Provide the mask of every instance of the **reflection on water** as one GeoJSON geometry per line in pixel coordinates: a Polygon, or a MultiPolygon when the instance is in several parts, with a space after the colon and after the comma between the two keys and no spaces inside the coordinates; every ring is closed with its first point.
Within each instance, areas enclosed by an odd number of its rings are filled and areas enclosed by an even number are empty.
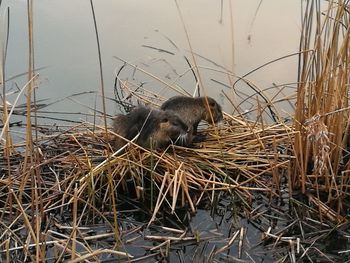
{"type": "MultiPolygon", "coordinates": [[[[297,51],[300,31],[300,1],[291,0],[285,1],[247,1],[243,0],[223,1],[222,15],[220,1],[198,0],[178,2],[185,24],[198,66],[205,93],[217,98],[223,105],[225,111],[233,111],[232,107],[221,91],[232,97],[229,87],[236,79],[227,75],[224,71],[231,71],[239,77],[269,61],[297,51]],[[233,28],[231,29],[231,13],[233,28]]],[[[177,84],[192,94],[195,89],[195,80],[184,57],[191,59],[190,49],[175,1],[156,0],[142,1],[118,0],[94,1],[101,47],[106,96],[113,98],[114,71],[124,64],[113,57],[119,57],[144,69],[170,84],[177,84]],[[167,50],[172,53],[162,52],[150,47],[167,50]]],[[[92,91],[100,94],[97,50],[90,3],[82,0],[71,1],[43,0],[34,3],[35,66],[47,68],[40,71],[40,79],[38,91],[38,99],[47,99],[47,103],[76,93],[92,91]]],[[[10,37],[6,66],[7,78],[26,71],[28,62],[26,6],[26,0],[7,1],[2,2],[1,11],[3,22],[6,6],[10,7],[10,37]]],[[[296,56],[274,63],[246,77],[257,89],[266,89],[272,86],[296,82],[296,56]]],[[[68,100],[64,100],[47,108],[51,111],[91,113],[95,106],[101,110],[99,95],[85,94],[68,100]]],[[[152,90],[167,98],[173,94],[160,82],[139,72],[134,73],[133,68],[123,70],[121,77],[137,84],[145,82],[144,87],[152,90]]],[[[255,94],[253,90],[242,81],[235,86],[237,91],[235,104],[240,102],[240,96],[255,94]]],[[[6,84],[8,90],[23,86],[26,78],[19,78],[6,84]]],[[[119,109],[109,100],[108,113],[113,114],[119,109]]],[[[293,91],[294,83],[291,88],[284,88],[280,97],[293,91]]],[[[241,110],[249,110],[251,104],[243,104],[241,110]]],[[[276,89],[271,89],[268,94],[272,97],[276,95],[276,89]]],[[[286,103],[279,111],[290,110],[286,103]]],[[[9,101],[15,100],[9,96],[9,101]]],[[[76,118],[71,115],[66,118],[76,118]]]]}

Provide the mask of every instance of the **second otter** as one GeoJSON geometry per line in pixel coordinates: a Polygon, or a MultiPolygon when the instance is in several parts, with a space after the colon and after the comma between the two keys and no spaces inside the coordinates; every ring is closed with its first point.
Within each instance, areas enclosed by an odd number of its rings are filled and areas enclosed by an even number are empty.
{"type": "Polygon", "coordinates": [[[209,97],[199,97],[195,98],[182,96],[176,96],[169,99],[161,105],[161,109],[167,111],[171,111],[178,115],[181,120],[190,128],[193,135],[196,135],[198,125],[201,120],[204,120],[211,124],[217,123],[223,119],[223,116],[221,107],[213,98],[209,97]]]}
{"type": "MultiPolygon", "coordinates": [[[[188,126],[176,115],[170,112],[163,111],[142,107],[137,107],[125,115],[119,114],[114,118],[113,127],[114,132],[129,140],[133,139],[139,133],[136,143],[145,148],[151,148],[155,149],[164,148],[173,142],[182,145],[186,145],[188,140],[190,140],[190,135],[188,132],[188,126]]],[[[115,146],[119,148],[126,144],[126,141],[118,137],[115,140],[115,146]]]]}

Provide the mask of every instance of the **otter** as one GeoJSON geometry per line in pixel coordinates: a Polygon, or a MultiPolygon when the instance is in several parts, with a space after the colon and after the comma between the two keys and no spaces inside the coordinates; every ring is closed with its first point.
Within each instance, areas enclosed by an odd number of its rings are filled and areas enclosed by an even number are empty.
{"type": "MultiPolygon", "coordinates": [[[[189,128],[178,116],[173,113],[149,108],[142,106],[138,106],[125,115],[120,114],[115,116],[113,123],[113,131],[126,139],[131,140],[139,133],[140,133],[135,143],[145,148],[158,149],[164,148],[173,143],[180,145],[186,145],[188,140],[190,140],[189,128]]],[[[119,148],[126,144],[126,141],[116,136],[115,142],[115,146],[119,148]]]]}
{"type": "Polygon", "coordinates": [[[169,99],[162,104],[160,108],[165,111],[170,111],[175,113],[191,130],[192,135],[197,135],[197,128],[200,121],[204,120],[210,124],[218,123],[223,119],[222,108],[213,98],[209,97],[199,97],[195,98],[182,96],[176,96],[169,99]]]}

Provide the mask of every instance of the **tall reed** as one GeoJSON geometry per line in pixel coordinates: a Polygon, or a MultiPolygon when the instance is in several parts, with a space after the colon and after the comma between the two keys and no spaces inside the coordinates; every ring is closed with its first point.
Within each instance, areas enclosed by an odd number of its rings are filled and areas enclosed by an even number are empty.
{"type": "MultiPolygon", "coordinates": [[[[24,172],[26,168],[31,166],[32,162],[33,145],[32,138],[31,111],[32,113],[31,104],[32,106],[33,83],[29,82],[27,90],[26,103],[27,108],[26,109],[26,123],[27,127],[26,132],[26,151],[24,167],[24,172]]],[[[33,42],[33,3],[31,0],[27,0],[27,5],[28,27],[28,81],[33,78],[33,57],[34,53],[33,42]]]]}
{"type": "Polygon", "coordinates": [[[8,117],[9,119],[6,91],[6,77],[5,69],[7,49],[9,36],[10,11],[8,7],[6,14],[4,18],[5,22],[2,24],[6,27],[1,30],[6,30],[6,34],[4,34],[4,39],[1,39],[0,48],[1,46],[0,63],[0,82],[2,86],[2,99],[3,111],[2,120],[4,124],[3,131],[5,141],[4,146],[4,157],[8,159],[13,152],[12,138],[10,132],[9,124],[8,117]]]}
{"type": "Polygon", "coordinates": [[[300,41],[300,47],[298,81],[297,99],[294,126],[299,135],[295,137],[294,150],[296,157],[291,175],[291,181],[294,187],[300,187],[304,193],[315,193],[316,197],[340,213],[342,209],[342,201],[347,194],[344,190],[348,188],[349,180],[343,180],[350,167],[349,157],[346,157],[349,125],[349,87],[350,67],[349,58],[350,52],[349,39],[350,29],[349,4],[342,0],[336,1],[329,1],[324,11],[324,1],[314,0],[306,2],[302,24],[302,35],[300,41]],[[302,52],[306,50],[311,50],[311,52],[302,52]]]}

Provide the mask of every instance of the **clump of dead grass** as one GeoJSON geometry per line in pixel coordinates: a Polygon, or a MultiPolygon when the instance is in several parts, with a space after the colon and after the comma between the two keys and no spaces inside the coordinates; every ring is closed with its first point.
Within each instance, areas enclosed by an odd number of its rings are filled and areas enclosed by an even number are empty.
{"type": "MultiPolygon", "coordinates": [[[[25,152],[17,151],[16,159],[8,166],[4,165],[0,168],[4,171],[0,184],[3,194],[1,216],[7,220],[14,220],[14,224],[24,224],[29,239],[14,251],[33,246],[44,248],[47,241],[60,252],[60,258],[67,252],[74,254],[74,258],[92,257],[97,257],[87,246],[85,252],[76,250],[78,236],[82,235],[79,229],[82,220],[89,222],[98,221],[111,222],[110,226],[116,240],[121,240],[117,217],[119,196],[125,194],[144,202],[152,212],[148,225],[157,220],[164,210],[174,214],[179,207],[188,206],[193,213],[204,197],[213,203],[215,194],[224,191],[233,191],[241,201],[243,206],[251,207],[255,197],[254,193],[262,193],[268,196],[278,196],[280,172],[288,168],[291,159],[290,155],[279,152],[277,148],[287,149],[290,139],[294,134],[291,129],[284,125],[274,125],[262,128],[237,117],[225,115],[225,124],[218,137],[216,128],[206,130],[208,139],[192,148],[187,148],[170,145],[165,151],[149,151],[131,143],[123,154],[113,155],[114,150],[106,139],[103,127],[96,127],[88,123],[75,126],[56,134],[41,135],[36,146],[39,153],[37,165],[28,168],[22,173],[17,168],[22,167],[25,160],[25,152]],[[60,237],[67,240],[62,247],[56,237],[57,233],[51,229],[54,219],[51,215],[57,213],[72,220],[70,236],[60,237]],[[31,226],[33,221],[41,228],[49,228],[50,234],[36,236],[37,230],[31,226]],[[112,222],[104,216],[105,212],[112,217],[112,222]]],[[[12,244],[12,239],[9,234],[17,231],[8,225],[9,232],[5,231],[6,240],[12,244]]],[[[27,251],[26,256],[33,256],[27,251]]],[[[109,137],[113,137],[112,132],[109,137]]]]}

